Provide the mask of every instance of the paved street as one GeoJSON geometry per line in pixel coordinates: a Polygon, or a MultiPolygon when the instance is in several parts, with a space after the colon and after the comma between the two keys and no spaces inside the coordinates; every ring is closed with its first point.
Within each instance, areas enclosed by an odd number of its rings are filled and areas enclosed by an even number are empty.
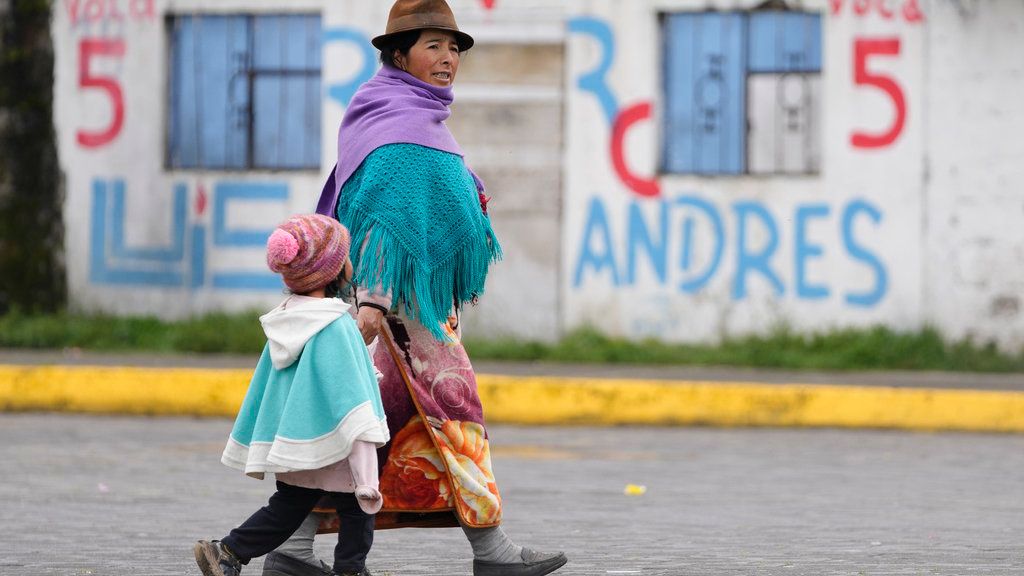
{"type": "MultiPolygon", "coordinates": [[[[559,574],[735,575],[1019,575],[1024,573],[1024,436],[806,430],[491,428],[496,472],[506,503],[506,530],[520,542],[545,548],[562,547],[571,561],[559,574]],[[647,485],[645,496],[625,496],[622,491],[628,483],[647,485]]],[[[249,479],[219,464],[219,454],[231,423],[226,420],[162,419],[0,414],[0,575],[197,575],[189,546],[195,539],[218,537],[266,501],[272,484],[249,479]]],[[[376,575],[470,575],[470,550],[458,529],[379,532],[369,563],[376,575]]],[[[329,555],[334,535],[318,539],[318,552],[329,555]]],[[[254,561],[243,574],[260,575],[260,561],[254,561]]]]}

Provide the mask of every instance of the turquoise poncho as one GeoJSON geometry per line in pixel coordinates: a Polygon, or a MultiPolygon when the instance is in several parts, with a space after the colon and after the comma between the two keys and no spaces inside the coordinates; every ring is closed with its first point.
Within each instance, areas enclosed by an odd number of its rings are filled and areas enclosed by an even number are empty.
{"type": "Polygon", "coordinates": [[[501,250],[489,219],[483,212],[475,181],[460,156],[415,144],[389,144],[375,149],[345,183],[340,194],[337,217],[352,233],[354,284],[391,294],[394,302],[401,302],[407,314],[421,323],[438,339],[444,339],[442,327],[453,307],[472,301],[483,293],[490,263],[500,259],[501,250]]]}
{"type": "Polygon", "coordinates": [[[360,440],[382,446],[390,438],[378,386],[376,371],[347,304],[338,300],[294,296],[261,319],[269,340],[255,370],[222,457],[223,463],[258,478],[268,472],[277,473],[319,469],[348,458],[355,440],[360,440]]]}

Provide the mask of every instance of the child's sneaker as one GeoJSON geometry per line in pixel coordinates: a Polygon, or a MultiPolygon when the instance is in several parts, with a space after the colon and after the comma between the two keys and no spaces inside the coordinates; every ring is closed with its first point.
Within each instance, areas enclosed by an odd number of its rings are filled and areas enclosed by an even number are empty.
{"type": "Polygon", "coordinates": [[[241,563],[223,544],[216,540],[212,541],[199,540],[194,546],[194,553],[197,564],[204,576],[239,576],[241,569],[241,563]]]}

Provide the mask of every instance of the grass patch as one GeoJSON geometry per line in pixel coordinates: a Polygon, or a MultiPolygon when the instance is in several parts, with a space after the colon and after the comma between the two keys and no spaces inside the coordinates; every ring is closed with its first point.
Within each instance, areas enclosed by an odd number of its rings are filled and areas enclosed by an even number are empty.
{"type": "Polygon", "coordinates": [[[803,370],[929,370],[983,372],[1024,372],[1024,351],[1015,356],[1000,352],[994,344],[978,345],[968,340],[947,344],[935,329],[926,329],[916,332],[896,332],[884,326],[865,329],[845,329],[810,335],[797,334],[783,329],[766,336],[752,336],[728,339],[717,345],[671,344],[652,339],[637,341],[608,337],[589,327],[573,331],[554,344],[518,341],[513,339],[493,340],[467,339],[466,346],[473,359],[660,365],[691,365],[756,367],[803,370]]]}
{"type": "MultiPolygon", "coordinates": [[[[1024,349],[1017,356],[1000,352],[993,343],[980,344],[967,340],[947,344],[934,328],[913,332],[898,332],[881,326],[867,329],[845,329],[804,336],[782,328],[768,335],[729,339],[717,345],[671,344],[652,339],[637,341],[608,337],[590,328],[577,329],[555,343],[502,339],[467,338],[465,345],[474,360],[544,361],[569,363],[733,366],[809,370],[880,370],[884,369],[986,372],[1024,372],[1024,349]]],[[[0,317],[0,347],[44,349],[78,348],[97,351],[181,353],[216,353],[259,354],[266,340],[258,321],[259,311],[231,314],[218,313],[171,323],[152,317],[119,317],[103,315],[28,315],[15,312],[0,317]]]]}
{"type": "Polygon", "coordinates": [[[26,315],[15,312],[0,317],[0,347],[15,348],[50,349],[75,348],[102,351],[174,352],[258,354],[263,348],[265,337],[258,321],[259,312],[232,314],[217,313],[176,322],[166,322],[153,317],[120,317],[104,315],[74,315],[63,313],[51,315],[26,315]]]}

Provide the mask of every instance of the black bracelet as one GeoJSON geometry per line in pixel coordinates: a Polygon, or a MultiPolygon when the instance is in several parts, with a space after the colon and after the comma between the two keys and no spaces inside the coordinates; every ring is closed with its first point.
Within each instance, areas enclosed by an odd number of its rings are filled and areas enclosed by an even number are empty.
{"type": "Polygon", "coordinates": [[[382,312],[385,316],[389,313],[389,309],[385,308],[385,307],[378,304],[367,302],[358,304],[358,308],[360,309],[364,307],[370,307],[378,310],[382,312]]]}

